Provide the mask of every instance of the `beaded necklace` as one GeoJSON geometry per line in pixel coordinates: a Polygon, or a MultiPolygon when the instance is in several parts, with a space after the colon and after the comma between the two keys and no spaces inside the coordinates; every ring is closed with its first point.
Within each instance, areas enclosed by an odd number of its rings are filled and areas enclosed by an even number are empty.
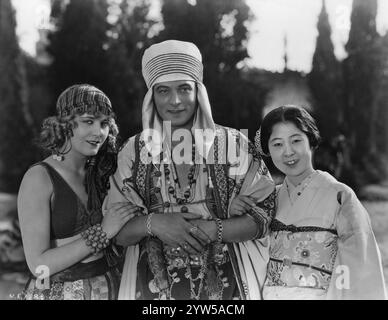
{"type": "MultiPolygon", "coordinates": [[[[195,196],[196,182],[199,175],[200,164],[195,164],[195,143],[192,146],[192,159],[190,163],[191,167],[190,168],[187,176],[188,180],[188,185],[182,189],[179,179],[175,163],[170,155],[170,159],[165,159],[163,165],[164,175],[166,183],[165,194],[166,198],[170,200],[163,204],[163,208],[168,208],[172,205],[175,205],[171,198],[174,198],[177,205],[181,206],[181,212],[188,212],[188,208],[182,205],[190,203],[194,203],[195,196]]],[[[158,193],[161,189],[161,185],[162,173],[160,167],[153,164],[156,170],[153,175],[158,178],[157,179],[154,190],[158,193]]]]}
{"type": "MultiPolygon", "coordinates": [[[[163,204],[163,208],[169,208],[173,203],[172,198],[174,198],[177,205],[179,206],[184,205],[180,208],[182,213],[188,212],[188,208],[184,204],[193,203],[195,196],[196,182],[199,176],[200,164],[195,164],[195,143],[192,146],[192,157],[191,166],[187,176],[188,180],[188,184],[183,190],[179,179],[175,163],[172,158],[172,151],[169,163],[164,163],[163,165],[164,175],[166,183],[166,197],[170,201],[163,204]]],[[[186,268],[185,276],[190,282],[190,293],[191,299],[199,300],[204,284],[206,274],[208,270],[208,262],[210,251],[210,246],[208,246],[201,255],[199,261],[202,261],[201,267],[197,276],[193,278],[191,265],[193,264],[198,265],[198,263],[191,263],[190,256],[187,256],[185,260],[186,268]],[[195,292],[196,286],[195,281],[199,281],[197,292],[195,292]]],[[[157,179],[155,186],[159,192],[161,185],[162,173],[160,167],[153,164],[156,170],[153,175],[158,178],[157,179]]],[[[212,183],[209,171],[205,162],[205,168],[202,170],[207,173],[208,187],[213,188],[213,183],[212,183]]],[[[165,162],[169,160],[167,158],[165,162]]]]}
{"type": "Polygon", "coordinates": [[[186,204],[192,201],[195,197],[195,193],[196,179],[199,173],[199,165],[195,163],[195,146],[193,143],[192,148],[192,159],[190,165],[191,165],[187,176],[188,180],[188,184],[182,191],[181,183],[180,183],[175,163],[171,156],[171,172],[168,168],[165,164],[165,174],[167,185],[168,185],[167,190],[169,194],[175,199],[178,205],[186,204]],[[174,187],[171,182],[170,173],[172,173],[172,179],[174,183],[174,187]]]}
{"type": "Polygon", "coordinates": [[[203,262],[201,266],[200,270],[198,274],[194,279],[192,275],[191,265],[189,260],[189,256],[186,260],[186,270],[185,277],[189,279],[190,283],[190,295],[191,299],[199,300],[200,299],[200,295],[202,291],[206,273],[207,273],[208,267],[208,258],[210,249],[209,248],[204,252],[203,257],[203,262]],[[195,293],[195,281],[197,281],[200,280],[197,293],[195,293]]]}

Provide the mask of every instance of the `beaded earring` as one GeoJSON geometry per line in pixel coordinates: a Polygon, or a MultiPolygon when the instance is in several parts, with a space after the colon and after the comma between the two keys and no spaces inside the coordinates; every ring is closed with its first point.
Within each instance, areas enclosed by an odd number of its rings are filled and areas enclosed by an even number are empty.
{"type": "MultiPolygon", "coordinates": [[[[61,162],[64,161],[65,157],[66,154],[69,153],[72,147],[71,142],[71,140],[67,140],[70,142],[70,146],[68,150],[63,151],[63,152],[58,150],[56,147],[54,150],[54,152],[52,156],[54,160],[61,162]]],[[[67,144],[66,145],[67,147],[67,144]]]]}
{"type": "Polygon", "coordinates": [[[59,153],[55,153],[57,154],[53,154],[52,156],[54,160],[61,162],[64,160],[64,155],[59,153]]]}
{"type": "Polygon", "coordinates": [[[261,155],[268,156],[268,155],[264,153],[261,143],[261,126],[257,131],[255,137],[255,145],[256,149],[260,154],[261,155]]]}
{"type": "Polygon", "coordinates": [[[86,162],[86,166],[95,166],[96,162],[96,157],[94,156],[92,156],[88,158],[86,162]]]}

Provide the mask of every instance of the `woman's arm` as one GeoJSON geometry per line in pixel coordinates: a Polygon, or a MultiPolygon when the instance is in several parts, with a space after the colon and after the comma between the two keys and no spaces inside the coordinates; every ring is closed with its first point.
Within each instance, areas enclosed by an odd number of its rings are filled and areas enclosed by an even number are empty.
{"type": "Polygon", "coordinates": [[[225,232],[224,241],[229,242],[237,242],[249,240],[256,238],[263,238],[269,234],[269,226],[275,215],[275,197],[276,199],[275,185],[263,160],[260,155],[256,152],[253,144],[243,135],[239,133],[241,148],[239,164],[233,171],[229,170],[230,178],[234,179],[236,183],[228,208],[228,219],[223,220],[225,227],[225,232]]]}
{"type": "Polygon", "coordinates": [[[387,295],[380,252],[372,229],[368,213],[350,188],[346,187],[342,190],[337,193],[337,201],[340,203],[335,226],[338,233],[337,252],[331,280],[326,299],[387,299],[387,295]]]}
{"type": "MultiPolygon", "coordinates": [[[[27,263],[32,274],[37,275],[37,267],[41,266],[45,266],[49,269],[49,274],[52,275],[69,267],[82,260],[91,254],[91,248],[87,246],[84,239],[80,238],[60,247],[54,248],[50,248],[50,202],[53,189],[51,181],[45,169],[39,166],[36,166],[27,171],[21,184],[18,196],[18,212],[22,235],[23,244],[26,257],[27,263]]],[[[118,230],[132,217],[137,207],[127,203],[118,203],[110,208],[102,223],[102,229],[106,232],[108,240],[117,234],[118,230]]]]}
{"type": "Polygon", "coordinates": [[[21,230],[24,249],[28,266],[33,275],[39,276],[35,273],[38,266],[47,266],[51,276],[52,275],[82,260],[90,254],[90,249],[85,243],[84,239],[78,239],[68,244],[58,248],[50,249],[50,199],[52,192],[52,183],[45,169],[39,166],[35,166],[27,171],[23,179],[19,190],[18,199],[18,212],[21,230]]]}
{"type": "Polygon", "coordinates": [[[116,242],[118,245],[126,247],[127,246],[134,245],[140,242],[143,238],[147,236],[146,222],[147,216],[142,215],[131,219],[119,232],[116,236],[116,242]]]}

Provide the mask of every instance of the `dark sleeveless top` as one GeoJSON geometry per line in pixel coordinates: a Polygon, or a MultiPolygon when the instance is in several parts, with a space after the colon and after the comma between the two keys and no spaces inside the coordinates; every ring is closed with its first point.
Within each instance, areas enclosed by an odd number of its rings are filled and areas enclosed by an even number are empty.
{"type": "Polygon", "coordinates": [[[41,165],[46,169],[50,177],[53,187],[53,196],[50,202],[50,238],[51,240],[71,237],[85,230],[91,226],[102,221],[102,213],[100,209],[93,212],[88,211],[81,200],[65,180],[52,166],[45,162],[41,162],[34,165],[41,165]]]}

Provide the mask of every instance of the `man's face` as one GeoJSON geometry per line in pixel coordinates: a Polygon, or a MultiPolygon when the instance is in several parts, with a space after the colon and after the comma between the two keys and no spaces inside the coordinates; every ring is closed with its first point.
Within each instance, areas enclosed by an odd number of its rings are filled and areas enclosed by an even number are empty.
{"type": "Polygon", "coordinates": [[[186,127],[192,126],[192,122],[197,105],[196,100],[196,87],[194,81],[184,80],[177,81],[172,81],[157,83],[153,89],[154,101],[158,113],[163,121],[171,121],[171,125],[173,128],[186,127]]]}

